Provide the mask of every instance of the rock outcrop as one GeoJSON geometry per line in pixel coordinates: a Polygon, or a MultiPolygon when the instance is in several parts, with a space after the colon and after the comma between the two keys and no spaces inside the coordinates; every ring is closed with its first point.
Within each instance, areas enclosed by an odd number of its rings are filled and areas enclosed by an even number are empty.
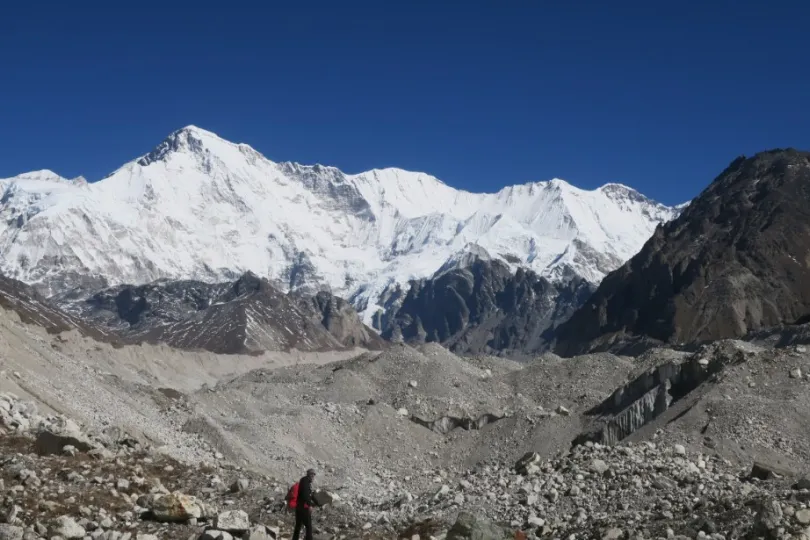
{"type": "Polygon", "coordinates": [[[810,153],[790,149],[762,152],[750,158],[739,157],[673,221],[660,226],[638,254],[604,279],[591,298],[556,331],[556,353],[566,356],[597,350],[616,350],[626,345],[628,339],[683,344],[744,336],[753,331],[781,324],[796,322],[810,314],[810,153]]]}
{"type": "Polygon", "coordinates": [[[513,274],[504,262],[477,257],[464,267],[450,269],[427,280],[413,281],[395,314],[388,319],[382,335],[389,339],[401,338],[408,343],[437,342],[460,354],[501,353],[506,355],[529,354],[547,349],[547,330],[568,318],[594,290],[591,284],[574,276],[567,283],[554,284],[530,271],[519,269],[513,274]]]}
{"type": "Polygon", "coordinates": [[[383,347],[386,343],[377,333],[362,323],[356,311],[350,303],[325,291],[320,291],[313,295],[293,293],[299,308],[303,312],[309,314],[311,319],[322,326],[343,345],[349,347],[362,347],[375,350],[383,347]]]}
{"type": "Polygon", "coordinates": [[[15,313],[22,322],[38,326],[53,334],[74,330],[98,341],[104,341],[115,344],[122,342],[114,336],[112,336],[70,314],[65,312],[38,293],[31,287],[17,280],[0,275],[0,307],[15,313]]]}

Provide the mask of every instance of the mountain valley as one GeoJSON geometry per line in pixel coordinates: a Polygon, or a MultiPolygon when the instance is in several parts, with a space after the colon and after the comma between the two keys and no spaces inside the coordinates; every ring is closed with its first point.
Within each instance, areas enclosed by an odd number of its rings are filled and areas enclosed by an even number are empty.
{"type": "Polygon", "coordinates": [[[586,192],[559,180],[506,188],[495,194],[462,193],[427,175],[389,169],[349,176],[334,168],[270,162],[254,150],[190,126],[101,181],[67,180],[45,171],[0,181],[0,271],[0,510],[0,538],[122,540],[291,538],[292,518],[282,502],[287,489],[308,467],[315,467],[322,506],[315,509],[316,538],[442,540],[810,538],[810,422],[810,325],[807,321],[807,215],[810,199],[810,156],[794,150],[775,150],[736,160],[690,204],[668,209],[617,183],[586,192]]]}

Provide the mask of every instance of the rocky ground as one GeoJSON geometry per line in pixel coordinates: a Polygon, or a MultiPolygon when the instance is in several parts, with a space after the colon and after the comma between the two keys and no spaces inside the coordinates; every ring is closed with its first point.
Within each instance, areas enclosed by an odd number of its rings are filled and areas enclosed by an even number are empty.
{"type": "MultiPolygon", "coordinates": [[[[490,538],[495,539],[518,538],[810,538],[810,478],[782,478],[778,469],[760,466],[744,469],[716,455],[691,453],[682,445],[658,440],[610,447],[592,443],[577,446],[557,459],[546,460],[531,452],[512,466],[499,462],[485,463],[454,476],[441,469],[433,471],[433,489],[415,495],[408,493],[388,499],[346,502],[337,497],[315,514],[320,538],[490,538]]],[[[290,537],[292,517],[282,509],[287,485],[222,462],[187,465],[155,451],[125,433],[111,431],[93,436],[65,417],[39,415],[35,406],[7,393],[0,395],[0,418],[4,430],[0,440],[0,479],[4,494],[0,507],[0,539],[85,538],[108,540],[170,538],[209,539],[290,537]]]]}
{"type": "Polygon", "coordinates": [[[174,538],[290,538],[292,517],[282,509],[285,489],[311,466],[318,470],[317,487],[329,493],[333,503],[314,511],[319,538],[602,538],[803,538],[810,523],[808,464],[810,356],[794,335],[788,343],[721,341],[691,353],[657,349],[635,359],[600,353],[566,360],[549,354],[524,364],[493,357],[460,358],[435,345],[340,357],[232,357],[178,352],[159,347],[111,347],[69,334],[49,335],[10,317],[0,317],[0,462],[1,489],[0,540],[4,538],[174,538]],[[623,426],[619,440],[604,445],[598,437],[611,423],[623,426]]]}

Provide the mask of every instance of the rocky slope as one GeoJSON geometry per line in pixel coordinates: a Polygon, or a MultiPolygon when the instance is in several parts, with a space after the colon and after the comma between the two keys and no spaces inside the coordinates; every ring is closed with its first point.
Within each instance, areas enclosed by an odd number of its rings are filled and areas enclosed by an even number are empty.
{"type": "Polygon", "coordinates": [[[636,256],[603,280],[596,292],[571,318],[558,329],[556,350],[565,356],[619,345],[626,340],[648,339],[675,344],[742,336],[763,328],[793,322],[810,314],[810,197],[810,154],[790,149],[763,152],[749,158],[738,158],[676,219],[659,228],[636,256]]]}
{"type": "Polygon", "coordinates": [[[383,337],[395,340],[402,339],[409,343],[439,342],[458,354],[496,353],[509,356],[526,356],[545,349],[548,343],[547,331],[557,323],[564,321],[587,299],[595,288],[588,282],[575,277],[566,282],[553,283],[531,271],[520,269],[514,273],[502,262],[480,255],[455,267],[444,269],[430,279],[411,282],[407,292],[394,308],[387,310],[392,315],[379,323],[384,330],[383,337]]]}
{"type": "Polygon", "coordinates": [[[70,315],[37,293],[35,289],[19,281],[0,275],[0,307],[15,314],[22,322],[34,325],[43,329],[52,334],[58,334],[66,331],[75,330],[82,334],[100,341],[111,343],[124,343],[115,334],[106,332],[102,329],[86,323],[81,318],[70,315]]]}
{"type": "Polygon", "coordinates": [[[150,152],[126,164],[99,182],[69,181],[47,171],[0,180],[0,272],[33,285],[47,297],[77,287],[95,289],[126,284],[140,285],[162,279],[197,280],[212,283],[232,281],[247,270],[283,285],[282,290],[329,288],[336,295],[350,299],[368,325],[383,306],[381,295],[414,279],[429,278],[446,263],[480,246],[514,270],[522,266],[556,282],[575,275],[594,284],[637,251],[659,223],[671,219],[678,211],[650,200],[624,185],[609,184],[592,191],[581,190],[561,180],[506,187],[497,193],[481,194],[457,190],[426,174],[388,169],[349,175],[331,167],[272,162],[247,145],[231,143],[193,125],[175,132],[150,152]]]}
{"type": "Polygon", "coordinates": [[[94,326],[116,335],[128,343],[162,343],[182,349],[198,349],[227,354],[296,349],[303,351],[342,349],[358,347],[377,349],[385,344],[374,331],[364,326],[351,306],[325,292],[312,296],[301,294],[291,296],[281,292],[268,281],[249,273],[230,283],[211,284],[195,281],[166,281],[138,286],[126,285],[103,290],[84,298],[84,293],[75,290],[54,299],[64,310],[94,326]]]}
{"type": "Polygon", "coordinates": [[[604,353],[567,359],[546,355],[526,364],[486,356],[462,359],[433,344],[414,349],[405,345],[316,366],[293,360],[279,367],[260,357],[232,357],[221,365],[216,354],[202,356],[146,345],[114,349],[71,332],[54,335],[0,311],[0,475],[5,495],[0,504],[0,533],[12,538],[192,539],[289,537],[292,522],[280,507],[286,487],[312,465],[319,470],[317,485],[338,497],[314,513],[318,534],[329,539],[430,538],[449,540],[536,538],[805,538],[809,524],[807,466],[810,458],[806,409],[810,405],[809,354],[796,333],[786,348],[731,341],[713,344],[690,354],[657,348],[634,360],[604,353]],[[634,427],[613,438],[593,434],[617,433],[613,425],[634,427]],[[648,400],[649,391],[661,387],[664,400],[648,400]],[[212,379],[212,368],[237,370],[212,379]]]}

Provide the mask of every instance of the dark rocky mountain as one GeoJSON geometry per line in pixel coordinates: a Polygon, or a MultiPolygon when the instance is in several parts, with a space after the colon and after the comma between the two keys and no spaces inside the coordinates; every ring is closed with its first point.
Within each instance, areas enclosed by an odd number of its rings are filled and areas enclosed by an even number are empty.
{"type": "Polygon", "coordinates": [[[0,308],[10,311],[16,314],[22,322],[42,327],[49,333],[54,334],[74,330],[96,340],[116,344],[123,343],[114,333],[108,333],[85,322],[59,309],[38,293],[31,287],[19,281],[0,275],[0,308]]]}
{"type": "Polygon", "coordinates": [[[673,345],[698,343],[717,339],[742,337],[759,329],[796,322],[810,315],[810,153],[788,149],[768,151],[734,160],[675,220],[659,227],[640,252],[620,268],[607,276],[590,299],[556,332],[556,353],[566,356],[597,350],[618,350],[630,343],[665,342],[673,345]]]}
{"type": "Polygon", "coordinates": [[[288,350],[294,348],[304,351],[331,350],[355,347],[380,348],[384,342],[376,333],[364,326],[351,306],[325,292],[319,293],[314,297],[284,294],[267,281],[249,273],[230,283],[210,284],[192,280],[163,281],[137,286],[124,285],[103,290],[89,296],[73,294],[62,295],[57,301],[66,311],[91,324],[116,333],[128,342],[164,343],[177,348],[207,350],[218,353],[255,353],[265,350],[288,350]]]}
{"type": "Polygon", "coordinates": [[[459,354],[497,353],[508,356],[519,356],[547,349],[548,330],[571,315],[593,292],[593,286],[580,278],[573,278],[565,284],[554,284],[530,271],[519,269],[513,275],[502,261],[477,258],[461,268],[453,268],[430,279],[411,282],[411,286],[401,299],[401,305],[386,319],[382,321],[384,337],[395,341],[401,339],[407,342],[438,342],[459,354]]]}

